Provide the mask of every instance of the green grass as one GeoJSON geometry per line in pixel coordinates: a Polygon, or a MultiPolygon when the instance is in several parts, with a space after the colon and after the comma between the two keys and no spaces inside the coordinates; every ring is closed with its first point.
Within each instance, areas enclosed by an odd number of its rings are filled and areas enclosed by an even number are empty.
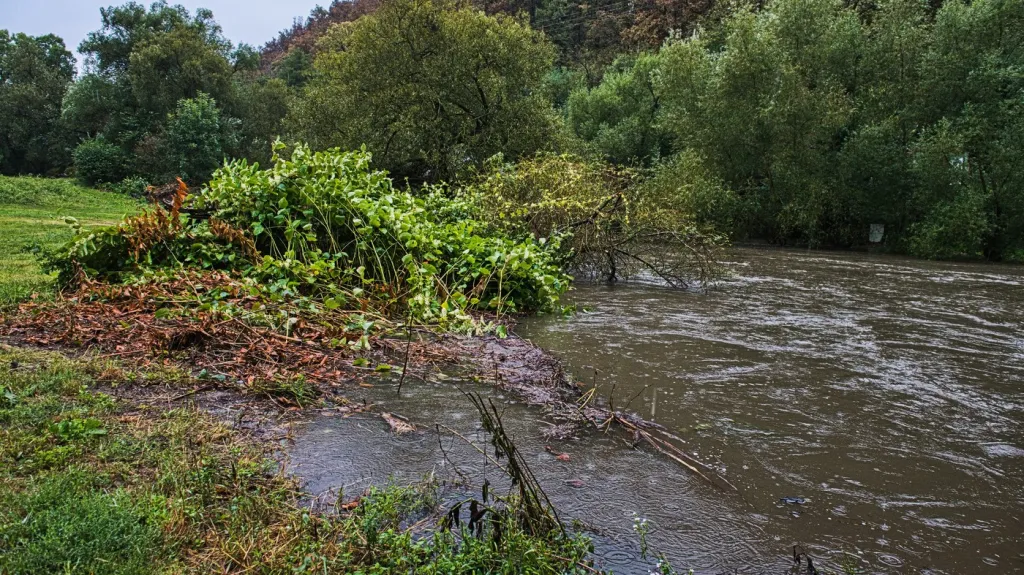
{"type": "Polygon", "coordinates": [[[429,521],[407,526],[437,509],[436,489],[430,485],[381,488],[365,494],[356,509],[344,515],[310,513],[293,481],[277,473],[277,465],[255,439],[242,436],[193,407],[165,410],[116,399],[95,390],[100,380],[124,386],[152,384],[157,379],[170,386],[195,384],[180,372],[134,373],[109,360],[70,359],[54,352],[37,352],[0,345],[0,575],[59,574],[117,575],[159,573],[368,573],[591,573],[579,565],[590,548],[585,538],[529,535],[518,526],[514,514],[505,515],[499,536],[476,539],[463,528],[458,535],[429,521]]]}
{"type": "Polygon", "coordinates": [[[48,297],[53,291],[54,279],[42,271],[33,252],[33,248],[54,248],[73,237],[73,230],[64,222],[64,217],[74,217],[85,228],[115,224],[126,214],[138,211],[141,206],[140,201],[119,194],[83,187],[68,179],[49,179],[33,177],[0,177],[0,308],[26,299],[34,293],[48,297]]]}

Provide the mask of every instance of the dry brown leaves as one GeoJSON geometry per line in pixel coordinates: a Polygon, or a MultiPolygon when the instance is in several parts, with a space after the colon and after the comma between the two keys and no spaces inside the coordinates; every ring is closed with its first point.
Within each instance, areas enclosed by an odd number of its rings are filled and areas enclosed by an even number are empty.
{"type": "Polygon", "coordinates": [[[184,308],[169,317],[158,317],[158,308],[173,308],[175,301],[196,300],[196,294],[222,289],[240,309],[252,304],[254,299],[225,273],[184,274],[175,281],[139,286],[117,286],[93,283],[85,284],[69,298],[57,303],[25,303],[0,323],[0,335],[17,342],[36,346],[87,349],[143,368],[154,365],[176,365],[195,372],[204,370],[230,384],[252,387],[253,383],[303,377],[305,381],[323,386],[335,386],[353,377],[352,351],[346,348],[332,349],[329,344],[332,338],[344,336],[344,329],[303,322],[296,324],[291,335],[285,335],[264,327],[249,325],[236,317],[184,308]]]}
{"type": "Polygon", "coordinates": [[[402,435],[416,431],[416,427],[405,418],[399,415],[386,412],[381,413],[381,418],[388,424],[391,431],[396,434],[402,435]]]}

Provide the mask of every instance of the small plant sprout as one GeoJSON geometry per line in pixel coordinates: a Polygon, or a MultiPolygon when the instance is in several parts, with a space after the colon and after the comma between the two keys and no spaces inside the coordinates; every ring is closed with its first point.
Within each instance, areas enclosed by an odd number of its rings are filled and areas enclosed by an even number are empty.
{"type": "MultiPolygon", "coordinates": [[[[659,554],[659,557],[655,565],[655,570],[649,572],[649,575],[676,575],[677,572],[675,571],[668,560],[663,555],[659,554]]],[[[687,571],[687,575],[693,575],[694,571],[691,569],[687,571]]]]}
{"type": "Polygon", "coordinates": [[[647,537],[649,530],[648,521],[646,518],[642,518],[637,512],[633,512],[633,531],[638,535],[640,542],[640,550],[642,558],[646,559],[648,550],[647,537]]]}

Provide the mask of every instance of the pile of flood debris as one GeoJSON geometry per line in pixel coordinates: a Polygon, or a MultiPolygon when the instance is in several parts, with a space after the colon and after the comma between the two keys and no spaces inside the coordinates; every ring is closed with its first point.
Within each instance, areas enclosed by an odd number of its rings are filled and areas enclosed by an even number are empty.
{"type": "Polygon", "coordinates": [[[201,372],[227,384],[236,383],[251,387],[267,382],[291,380],[301,377],[308,382],[329,387],[353,378],[352,352],[349,348],[333,349],[322,342],[345,333],[344,328],[334,329],[298,322],[290,336],[243,319],[248,297],[224,274],[190,274],[173,281],[140,285],[88,285],[56,302],[23,304],[0,323],[0,336],[12,343],[55,349],[89,351],[102,358],[116,358],[141,368],[175,365],[196,373],[201,372]],[[184,297],[216,291],[239,304],[234,314],[174,305],[184,297]]]}
{"type": "Polygon", "coordinates": [[[354,313],[292,315],[284,325],[286,333],[266,319],[277,317],[264,301],[253,296],[240,279],[221,272],[187,273],[166,281],[121,285],[86,282],[54,303],[26,302],[0,322],[0,337],[8,343],[83,353],[128,363],[141,369],[175,367],[205,381],[186,393],[231,391],[222,397],[236,400],[238,395],[268,399],[281,408],[297,409],[315,404],[346,405],[345,392],[384,374],[401,377],[398,390],[407,378],[425,380],[441,373],[490,383],[547,412],[552,422],[542,433],[563,438],[588,429],[619,432],[633,446],[648,445],[718,487],[734,489],[715,469],[685,453],[683,440],[666,429],[596,397],[596,389],[588,389],[573,380],[558,359],[528,341],[517,337],[465,336],[409,329],[402,335],[394,324],[372,332],[365,317],[354,313]],[[217,301],[217,305],[196,305],[197,301],[217,301]]]}
{"type": "Polygon", "coordinates": [[[625,409],[616,409],[611,402],[598,397],[596,387],[589,388],[574,380],[557,358],[526,340],[514,337],[506,338],[485,337],[481,338],[448,338],[441,343],[443,348],[474,367],[481,378],[489,379],[499,388],[510,392],[529,404],[544,407],[556,424],[542,431],[547,435],[558,438],[569,437],[587,429],[619,433],[633,446],[645,445],[668,457],[711,484],[728,491],[736,491],[735,487],[712,466],[693,457],[684,450],[685,441],[662,426],[625,409]]]}

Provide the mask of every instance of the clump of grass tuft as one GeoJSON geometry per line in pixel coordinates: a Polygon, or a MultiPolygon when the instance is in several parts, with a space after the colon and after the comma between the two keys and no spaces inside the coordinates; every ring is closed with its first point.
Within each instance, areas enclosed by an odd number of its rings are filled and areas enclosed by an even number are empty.
{"type": "Polygon", "coordinates": [[[122,491],[106,492],[95,485],[97,477],[85,470],[73,469],[42,480],[8,502],[0,516],[3,526],[0,530],[0,548],[6,552],[0,562],[0,571],[7,573],[48,573],[77,572],[99,575],[142,574],[152,572],[154,553],[159,547],[161,536],[158,525],[151,523],[128,494],[122,491]]]}
{"type": "Polygon", "coordinates": [[[23,205],[31,207],[50,204],[57,201],[65,201],[87,190],[70,179],[54,179],[30,176],[14,177],[0,176],[0,203],[10,205],[23,205]]]}
{"type": "Polygon", "coordinates": [[[279,375],[271,379],[257,379],[248,385],[249,390],[255,393],[265,395],[278,402],[301,407],[305,407],[311,404],[321,395],[318,387],[300,374],[292,376],[279,375]]]}

